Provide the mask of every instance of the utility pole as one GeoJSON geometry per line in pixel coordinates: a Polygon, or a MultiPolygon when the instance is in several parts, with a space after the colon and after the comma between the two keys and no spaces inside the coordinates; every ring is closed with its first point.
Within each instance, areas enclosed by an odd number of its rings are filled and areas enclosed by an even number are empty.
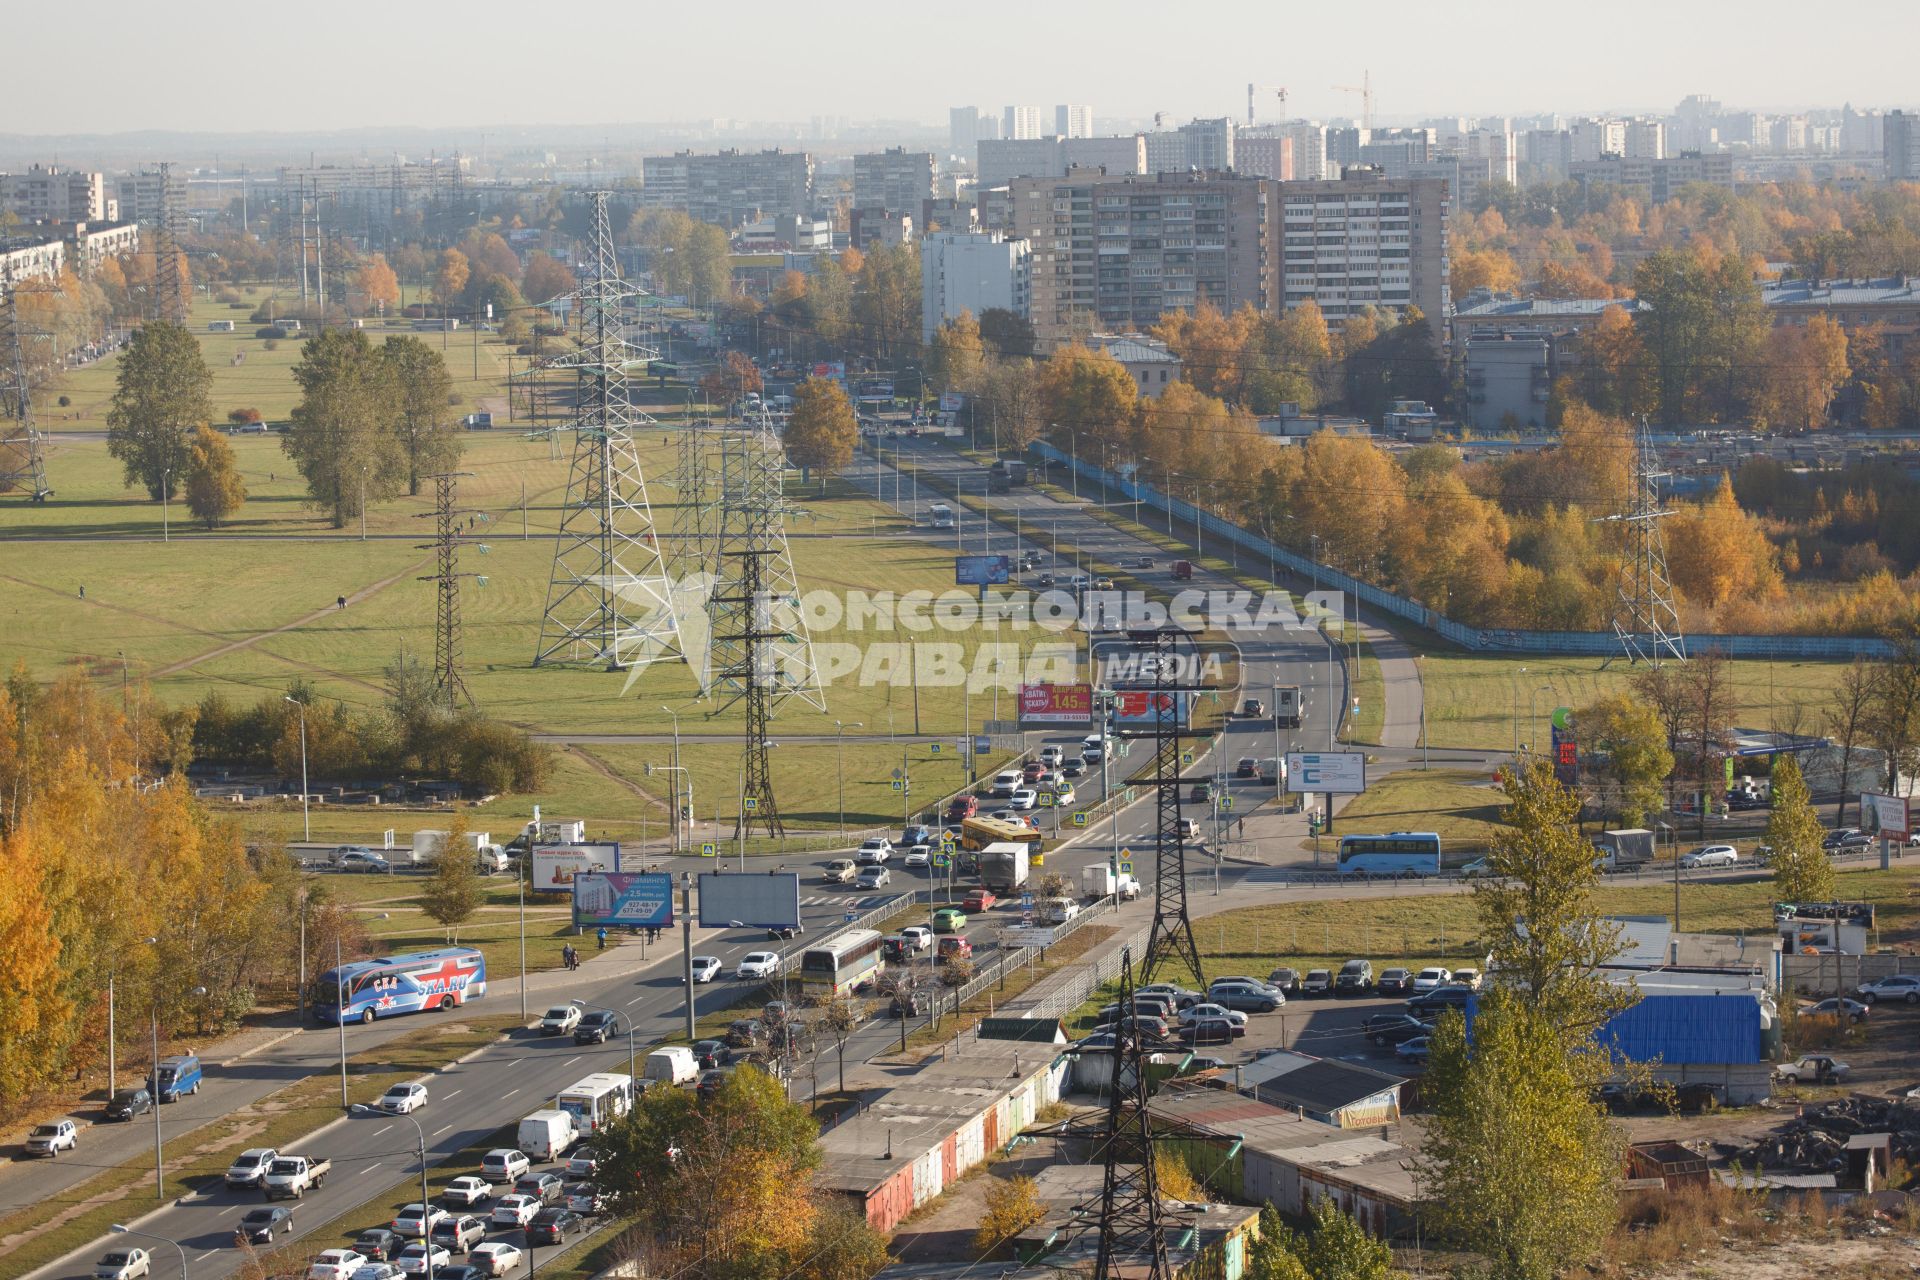
{"type": "MultiPolygon", "coordinates": [[[[434,674],[434,696],[437,703],[450,709],[474,702],[461,674],[463,646],[458,580],[470,576],[483,586],[488,579],[479,575],[462,575],[458,569],[461,512],[455,508],[458,478],[474,473],[451,472],[432,475],[436,488],[436,541],[420,547],[436,551],[437,567],[434,575],[423,575],[420,580],[436,582],[437,592],[434,674]]],[[[486,513],[475,513],[479,519],[490,519],[486,513]]],[[[485,543],[479,549],[486,553],[485,543]]]]}
{"type": "Polygon", "coordinates": [[[24,348],[25,337],[17,309],[18,287],[0,299],[0,494],[22,491],[35,503],[42,503],[53,493],[46,480],[42,437],[34,425],[30,385],[24,348]]]}
{"type": "Polygon", "coordinates": [[[1661,520],[1671,513],[1663,507],[1657,484],[1667,473],[1658,470],[1644,418],[1635,434],[1633,490],[1628,510],[1596,521],[1626,525],[1627,550],[1622,562],[1612,622],[1622,652],[1608,658],[1604,666],[1621,657],[1636,665],[1644,661],[1657,670],[1663,660],[1685,661],[1685,644],[1666,561],[1661,520]]]}
{"type": "Polygon", "coordinates": [[[1153,660],[1150,682],[1117,684],[1115,690],[1121,710],[1140,707],[1144,727],[1120,729],[1121,736],[1150,739],[1155,747],[1156,821],[1155,856],[1155,907],[1141,973],[1150,980],[1168,963],[1187,967],[1196,981],[1205,981],[1188,907],[1181,785],[1182,741],[1202,735],[1186,728],[1187,710],[1202,688],[1188,683],[1187,672],[1199,670],[1194,633],[1169,625],[1160,629],[1131,631],[1126,634],[1135,651],[1153,660]]]}

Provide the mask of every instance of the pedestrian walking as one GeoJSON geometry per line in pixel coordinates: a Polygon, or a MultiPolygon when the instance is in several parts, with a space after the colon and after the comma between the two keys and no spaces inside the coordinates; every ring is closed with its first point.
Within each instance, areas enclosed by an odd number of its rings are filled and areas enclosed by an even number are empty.
{"type": "Polygon", "coordinates": [[[598,949],[604,950],[606,945],[607,933],[606,927],[602,926],[597,931],[596,935],[597,939],[598,949]]]}
{"type": "Polygon", "coordinates": [[[337,610],[344,610],[347,606],[347,598],[343,595],[337,597],[336,602],[337,610]]]}
{"type": "Polygon", "coordinates": [[[78,587],[78,596],[80,600],[86,600],[86,594],[83,584],[78,587]]]}

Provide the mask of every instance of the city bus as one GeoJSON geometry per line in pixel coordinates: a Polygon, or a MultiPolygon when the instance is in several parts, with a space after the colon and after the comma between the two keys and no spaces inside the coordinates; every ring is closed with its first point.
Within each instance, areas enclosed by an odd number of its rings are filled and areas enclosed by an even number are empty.
{"type": "Polygon", "coordinates": [[[854,929],[821,946],[807,948],[802,954],[800,964],[800,979],[804,995],[819,999],[850,993],[873,982],[884,966],[881,953],[882,936],[879,932],[867,929],[854,929]]]}
{"type": "Polygon", "coordinates": [[[555,1107],[574,1116],[576,1131],[584,1135],[594,1133],[631,1109],[634,1093],[633,1077],[624,1073],[601,1072],[590,1075],[556,1095],[555,1107]]]}
{"type": "Polygon", "coordinates": [[[1043,835],[1036,829],[1021,822],[1008,821],[985,816],[973,816],[962,820],[960,842],[962,849],[974,853],[996,843],[1028,844],[1030,856],[1042,854],[1043,835]]]}
{"type": "Polygon", "coordinates": [[[1395,832],[1381,835],[1349,835],[1340,838],[1337,869],[1341,875],[1418,877],[1438,875],[1441,867],[1441,845],[1439,835],[1429,832],[1395,832]]]}
{"type": "Polygon", "coordinates": [[[324,1024],[356,1020],[369,1024],[377,1018],[436,1009],[450,1009],[486,994],[485,962],[481,951],[465,947],[452,947],[345,964],[320,974],[309,992],[314,1018],[324,1024]]]}
{"type": "Polygon", "coordinates": [[[935,529],[951,529],[955,527],[955,517],[953,509],[945,503],[934,503],[929,506],[929,515],[931,527],[935,529]]]}

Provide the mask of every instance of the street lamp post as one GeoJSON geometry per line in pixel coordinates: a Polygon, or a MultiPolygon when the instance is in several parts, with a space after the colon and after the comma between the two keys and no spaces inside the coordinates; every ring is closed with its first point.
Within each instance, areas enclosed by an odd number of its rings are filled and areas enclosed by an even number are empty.
{"type": "Polygon", "coordinates": [[[304,704],[289,695],[283,695],[283,700],[296,706],[299,713],[302,774],[303,841],[311,843],[306,734],[304,714],[304,704]]]}
{"type": "MultiPolygon", "coordinates": [[[[1517,678],[1510,681],[1510,693],[1513,749],[1512,754],[1517,761],[1520,753],[1518,731],[1517,706],[1518,682],[1517,678]]],[[[1515,676],[1527,674],[1527,668],[1521,666],[1515,676]]]]}
{"type": "Polygon", "coordinates": [[[683,955],[683,972],[685,996],[685,1029],[689,1042],[697,1038],[693,968],[691,944],[692,916],[691,896],[692,890],[692,876],[684,870],[681,874],[683,955]]]}
{"type": "Polygon", "coordinates": [[[1537,732],[1537,694],[1541,692],[1547,692],[1551,694],[1553,691],[1551,686],[1542,685],[1531,689],[1529,696],[1529,718],[1530,734],[1537,732]]]}
{"type": "MultiPolygon", "coordinates": [[[[637,1081],[635,1044],[632,1017],[627,1017],[626,1022],[626,1033],[629,1055],[629,1078],[637,1081]]],[[[617,1023],[621,1017],[620,1011],[611,1008],[581,1001],[575,1001],[583,1008],[607,1012],[613,1015],[617,1023]]]]}
{"type": "MultiPolygon", "coordinates": [[[[680,738],[677,711],[661,703],[661,709],[669,714],[672,719],[673,729],[673,748],[672,765],[675,773],[682,773],[680,754],[680,738]]],[[[676,785],[672,795],[673,838],[670,842],[670,852],[677,852],[680,847],[680,841],[682,818],[676,785]]],[[[692,802],[692,791],[690,778],[687,778],[687,807],[690,813],[692,802]]]]}
{"type": "MultiPolygon", "coordinates": [[[[427,1153],[424,1129],[411,1113],[403,1113],[402,1117],[415,1125],[418,1141],[418,1151],[420,1159],[421,1193],[421,1204],[424,1212],[433,1206],[429,1194],[427,1153]]],[[[431,1231],[423,1227],[422,1241],[425,1254],[426,1278],[432,1280],[434,1271],[432,1253],[431,1231]]],[[[353,1114],[370,1116],[387,1114],[365,1104],[353,1104],[350,1109],[353,1114]]]]}
{"type": "Polygon", "coordinates": [[[171,1245],[179,1252],[182,1269],[182,1276],[184,1280],[187,1274],[187,1257],[184,1248],[179,1241],[166,1237],[132,1228],[122,1224],[115,1223],[110,1226],[110,1232],[117,1234],[126,1234],[171,1245]]]}
{"type": "Polygon", "coordinates": [[[842,842],[846,839],[845,807],[844,798],[844,777],[843,736],[846,727],[859,728],[864,727],[862,722],[854,722],[847,724],[836,720],[836,771],[838,775],[839,807],[839,829],[842,842]]]}
{"type": "Polygon", "coordinates": [[[530,839],[524,864],[517,872],[519,937],[519,976],[520,1014],[524,1023],[528,1016],[526,943],[525,888],[527,877],[531,874],[532,860],[532,843],[530,839]]]}
{"type": "MultiPolygon", "coordinates": [[[[164,1200],[164,1177],[161,1090],[159,1071],[160,1062],[158,1032],[158,997],[157,992],[151,1008],[152,1065],[150,1093],[154,1118],[156,1190],[158,1198],[164,1200]]],[[[207,990],[204,986],[197,986],[188,993],[191,998],[205,997],[207,990]]]]}

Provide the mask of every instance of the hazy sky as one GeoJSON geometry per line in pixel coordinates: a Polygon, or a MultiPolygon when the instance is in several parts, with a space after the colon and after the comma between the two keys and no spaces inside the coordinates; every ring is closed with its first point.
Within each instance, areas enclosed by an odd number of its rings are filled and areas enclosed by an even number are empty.
{"type": "Polygon", "coordinates": [[[1616,0],[1584,6],[1503,0],[1323,0],[1108,0],[1104,3],[944,4],[769,2],[409,0],[331,5],[255,3],[232,6],[94,0],[78,12],[57,4],[12,5],[0,84],[0,133],[111,133],[145,129],[296,132],[388,125],[581,124],[703,119],[800,120],[820,114],[944,123],[949,105],[1090,103],[1098,115],[1242,115],[1247,81],[1290,86],[1290,114],[1358,115],[1358,96],[1331,90],[1371,72],[1378,116],[1666,109],[1692,91],[1756,110],[1851,103],[1890,106],[1920,102],[1912,55],[1920,43],[1918,0],[1616,0]]]}

